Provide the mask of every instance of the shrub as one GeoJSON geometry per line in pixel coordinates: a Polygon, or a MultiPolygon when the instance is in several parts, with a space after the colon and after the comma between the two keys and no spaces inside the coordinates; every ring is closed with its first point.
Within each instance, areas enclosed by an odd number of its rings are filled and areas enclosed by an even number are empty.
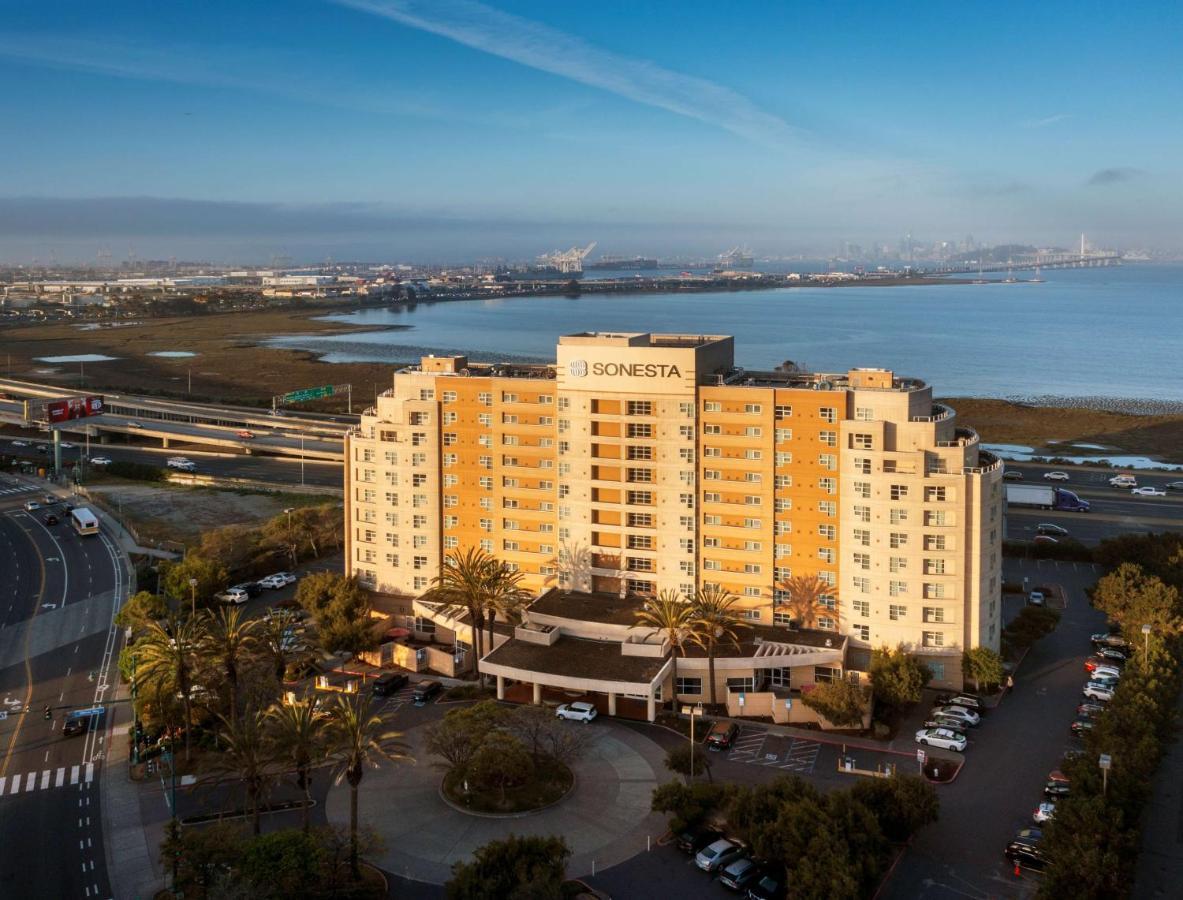
{"type": "Polygon", "coordinates": [[[801,698],[805,705],[839,728],[861,727],[867,704],[867,692],[861,687],[845,680],[820,684],[801,698]]]}

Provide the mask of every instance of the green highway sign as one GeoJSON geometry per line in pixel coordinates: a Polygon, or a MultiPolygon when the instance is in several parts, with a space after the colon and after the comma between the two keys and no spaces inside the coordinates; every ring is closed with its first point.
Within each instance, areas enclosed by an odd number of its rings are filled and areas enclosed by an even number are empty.
{"type": "Polygon", "coordinates": [[[298,403],[332,396],[334,393],[334,385],[323,386],[305,389],[293,392],[283,395],[278,398],[280,403],[298,403]]]}

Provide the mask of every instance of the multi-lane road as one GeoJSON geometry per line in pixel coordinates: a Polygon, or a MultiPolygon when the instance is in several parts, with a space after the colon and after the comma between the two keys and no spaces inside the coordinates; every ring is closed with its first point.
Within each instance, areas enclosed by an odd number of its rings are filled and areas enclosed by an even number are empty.
{"type": "Polygon", "coordinates": [[[1086,544],[1094,544],[1103,539],[1125,533],[1172,530],[1183,530],[1183,491],[1167,491],[1166,497],[1142,497],[1131,495],[1130,490],[1111,487],[1107,480],[1119,471],[1134,474],[1140,486],[1164,488],[1167,483],[1183,480],[1183,472],[1149,472],[1138,470],[1117,470],[1095,467],[1054,465],[1006,461],[1005,466],[1008,471],[1020,471],[1026,484],[1054,485],[1073,492],[1091,504],[1088,513],[1062,512],[1014,507],[1007,508],[1007,538],[1014,540],[1031,540],[1039,523],[1052,523],[1068,529],[1070,536],[1086,544]],[[1063,472],[1069,475],[1068,482],[1045,480],[1043,474],[1053,471],[1063,472]]]}
{"type": "Polygon", "coordinates": [[[61,525],[46,525],[42,511],[25,512],[23,502],[42,495],[25,483],[0,475],[0,570],[7,576],[0,580],[0,727],[0,897],[104,898],[112,896],[104,854],[99,788],[112,715],[103,715],[99,726],[77,736],[62,736],[68,712],[102,705],[113,691],[117,633],[112,621],[115,610],[125,597],[129,579],[118,547],[104,535],[81,537],[72,531],[65,516],[61,525]]]}

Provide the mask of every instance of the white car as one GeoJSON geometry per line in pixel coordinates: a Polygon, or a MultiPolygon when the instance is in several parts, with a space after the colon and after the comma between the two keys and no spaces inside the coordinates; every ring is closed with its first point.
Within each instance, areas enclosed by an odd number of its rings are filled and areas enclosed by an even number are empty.
{"type": "Polygon", "coordinates": [[[1157,497],[1166,497],[1166,490],[1148,486],[1133,488],[1130,493],[1134,496],[1157,497]]]}
{"type": "Polygon", "coordinates": [[[1136,477],[1132,475],[1124,474],[1111,477],[1108,482],[1111,486],[1118,487],[1135,487],[1137,484],[1136,477]]]}
{"type": "Polygon", "coordinates": [[[140,422],[134,421],[130,421],[126,423],[128,428],[135,428],[139,429],[144,427],[140,422]]]}
{"type": "Polygon", "coordinates": [[[1099,665],[1091,672],[1091,680],[1098,681],[1103,681],[1108,678],[1116,680],[1121,678],[1121,673],[1119,669],[1114,666],[1104,665],[1099,665]]]}
{"type": "Polygon", "coordinates": [[[23,507],[26,511],[30,512],[38,510],[41,508],[41,504],[38,501],[32,500],[25,502],[23,507]]]}
{"type": "Polygon", "coordinates": [[[1049,821],[1054,817],[1055,807],[1055,802],[1046,801],[1039,804],[1033,814],[1033,821],[1037,824],[1043,824],[1049,821]]]}
{"type": "Polygon", "coordinates": [[[584,702],[575,702],[568,704],[563,704],[556,709],[556,718],[568,720],[581,721],[588,724],[597,717],[598,713],[596,709],[592,704],[584,702]]]}
{"type": "Polygon", "coordinates": [[[12,440],[12,446],[17,447],[27,447],[29,446],[28,442],[20,440],[12,440]]]}
{"type": "Polygon", "coordinates": [[[76,447],[73,443],[62,441],[59,446],[63,449],[73,449],[76,447]]]}
{"type": "Polygon", "coordinates": [[[232,603],[238,605],[244,603],[249,599],[249,595],[247,591],[241,588],[233,587],[222,592],[217,595],[217,599],[225,603],[232,603]]]}
{"type": "Polygon", "coordinates": [[[90,459],[90,464],[96,466],[104,467],[112,464],[112,459],[100,456],[90,459]]]}
{"type": "Polygon", "coordinates": [[[1045,595],[1040,591],[1031,591],[1029,594],[1028,601],[1030,605],[1041,606],[1045,605],[1045,595]]]}
{"type": "Polygon", "coordinates": [[[1043,474],[1043,478],[1047,480],[1060,481],[1068,481],[1070,476],[1066,473],[1061,471],[1051,471],[1043,474]]]}
{"type": "Polygon", "coordinates": [[[964,751],[967,745],[967,738],[947,728],[927,728],[916,732],[915,739],[917,743],[960,752],[964,751]]]}
{"type": "Polygon", "coordinates": [[[297,577],[293,574],[288,572],[279,572],[266,576],[258,581],[259,585],[265,588],[274,590],[282,588],[297,581],[297,577]]]}
{"type": "Polygon", "coordinates": [[[1088,699],[1107,702],[1113,699],[1114,694],[1112,686],[1094,682],[1088,682],[1083,690],[1083,696],[1088,699]]]}
{"type": "Polygon", "coordinates": [[[930,713],[935,716],[939,715],[958,719],[971,726],[977,726],[980,722],[980,715],[964,707],[953,705],[941,707],[934,707],[930,713]]]}

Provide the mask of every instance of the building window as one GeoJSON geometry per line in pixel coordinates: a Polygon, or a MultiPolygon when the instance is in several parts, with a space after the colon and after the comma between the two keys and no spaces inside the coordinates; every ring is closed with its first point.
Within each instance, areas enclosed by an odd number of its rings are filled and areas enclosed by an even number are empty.
{"type": "Polygon", "coordinates": [[[924,549],[931,551],[942,551],[946,550],[946,537],[943,535],[926,535],[924,539],[924,549]]]}
{"type": "Polygon", "coordinates": [[[652,403],[648,401],[629,400],[626,407],[627,414],[631,416],[647,416],[652,415],[652,403]]]}
{"type": "Polygon", "coordinates": [[[654,560],[649,558],[631,557],[627,559],[627,570],[637,572],[650,572],[654,571],[654,560]]]}
{"type": "Polygon", "coordinates": [[[778,419],[783,419],[792,417],[793,413],[791,405],[776,404],[775,409],[775,417],[778,419]]]}
{"type": "Polygon", "coordinates": [[[924,631],[923,634],[923,646],[928,647],[944,647],[943,632],[924,631]]]}
{"type": "Polygon", "coordinates": [[[652,582],[633,579],[626,579],[626,589],[629,594],[652,595],[654,592],[654,587],[652,582]]]}
{"type": "Polygon", "coordinates": [[[836,538],[836,529],[835,525],[823,524],[818,526],[818,533],[823,539],[832,540],[836,538]]]}
{"type": "Polygon", "coordinates": [[[835,554],[833,548],[823,547],[818,550],[818,559],[828,564],[833,564],[835,554]]]}
{"type": "Polygon", "coordinates": [[[852,602],[852,609],[854,613],[863,618],[869,618],[870,614],[870,605],[869,601],[863,600],[856,600],[852,602]]]}
{"type": "Polygon", "coordinates": [[[906,499],[908,495],[908,485],[894,484],[890,486],[890,498],[893,500],[899,500],[906,499]]]}
{"type": "Polygon", "coordinates": [[[926,511],[925,516],[925,526],[942,526],[947,525],[946,512],[942,510],[936,511],[926,511]]]}
{"type": "Polygon", "coordinates": [[[865,553],[859,553],[857,552],[852,555],[852,561],[854,565],[863,570],[870,570],[870,555],[865,553]]]}
{"type": "Polygon", "coordinates": [[[852,626],[852,632],[855,637],[860,640],[866,642],[870,640],[870,625],[865,625],[857,624],[852,626]]]}
{"type": "Polygon", "coordinates": [[[853,529],[853,538],[860,546],[869,547],[871,544],[871,534],[869,530],[863,529],[853,529]]]}
{"type": "Polygon", "coordinates": [[[870,593],[870,579],[864,576],[854,576],[852,579],[852,584],[855,590],[861,593],[870,593]]]}
{"type": "Polygon", "coordinates": [[[832,617],[823,615],[817,618],[817,626],[819,630],[830,631],[836,630],[837,624],[836,620],[832,617]]]}
{"type": "Polygon", "coordinates": [[[653,459],[653,448],[648,446],[628,445],[626,458],[630,460],[649,460],[653,459]]]}
{"type": "Polygon", "coordinates": [[[945,596],[945,586],[941,583],[926,583],[924,586],[924,596],[929,599],[943,599],[945,596]]]}
{"type": "Polygon", "coordinates": [[[940,607],[923,607],[924,623],[945,623],[944,609],[940,607]]]}
{"type": "Polygon", "coordinates": [[[893,508],[890,511],[889,517],[890,523],[894,525],[901,524],[907,521],[908,517],[906,509],[893,508]]]}
{"type": "Polygon", "coordinates": [[[627,515],[627,527],[649,528],[653,527],[653,515],[646,513],[639,513],[629,512],[627,515]]]}
{"type": "Polygon", "coordinates": [[[867,523],[871,522],[871,510],[869,506],[857,505],[853,507],[853,514],[856,520],[860,522],[867,523]]]}
{"type": "Polygon", "coordinates": [[[653,480],[653,474],[652,470],[643,468],[629,468],[627,471],[627,480],[632,483],[651,483],[653,480]]]}
{"type": "Polygon", "coordinates": [[[855,419],[858,421],[873,421],[873,409],[866,407],[859,407],[855,406],[855,419]]]}
{"type": "Polygon", "coordinates": [[[630,422],[627,426],[626,434],[628,438],[651,438],[653,435],[653,429],[651,424],[647,423],[636,423],[630,422]]]}
{"type": "Polygon", "coordinates": [[[864,458],[854,458],[853,463],[853,467],[856,473],[870,476],[872,468],[870,459],[864,458]]]}
{"type": "Polygon", "coordinates": [[[837,469],[837,457],[832,454],[821,454],[818,458],[819,465],[824,469],[833,471],[837,469]]]}
{"type": "Polygon", "coordinates": [[[837,483],[834,478],[826,477],[818,479],[818,487],[826,493],[833,494],[837,492],[837,483]]]}
{"type": "Polygon", "coordinates": [[[931,502],[942,502],[946,500],[946,487],[935,487],[931,486],[925,488],[925,500],[931,502]]]}
{"type": "Polygon", "coordinates": [[[907,543],[907,534],[899,532],[891,532],[889,538],[889,544],[891,548],[896,549],[904,547],[907,543]]]}
{"type": "Polygon", "coordinates": [[[627,548],[632,549],[650,550],[653,546],[653,540],[651,536],[647,535],[641,535],[631,534],[627,536],[627,548]]]}
{"type": "Polygon", "coordinates": [[[775,466],[786,466],[792,464],[793,457],[791,452],[785,451],[777,451],[774,456],[775,466]]]}
{"type": "Polygon", "coordinates": [[[889,570],[893,573],[898,573],[904,571],[907,566],[907,561],[905,557],[892,556],[889,560],[889,570]]]}
{"type": "Polygon", "coordinates": [[[722,412],[722,403],[715,401],[705,401],[703,406],[704,412],[722,412]]]}
{"type": "Polygon", "coordinates": [[[699,677],[678,677],[676,680],[676,685],[675,689],[677,694],[681,694],[698,696],[702,694],[702,679],[699,677]]]}
{"type": "Polygon", "coordinates": [[[906,617],[906,605],[891,604],[889,607],[889,619],[893,621],[899,621],[906,617]]]}
{"type": "Polygon", "coordinates": [[[931,574],[936,575],[945,574],[946,568],[944,559],[937,558],[935,559],[925,559],[924,564],[924,568],[925,574],[931,574]]]}
{"type": "Polygon", "coordinates": [[[791,488],[793,484],[792,477],[791,475],[775,475],[774,480],[774,486],[778,489],[784,489],[791,488]]]}
{"type": "Polygon", "coordinates": [[[872,434],[858,433],[851,436],[852,449],[863,449],[867,450],[872,449],[872,434]]]}
{"type": "Polygon", "coordinates": [[[778,443],[787,442],[792,440],[792,429],[786,428],[777,428],[775,431],[775,441],[778,443]]]}

